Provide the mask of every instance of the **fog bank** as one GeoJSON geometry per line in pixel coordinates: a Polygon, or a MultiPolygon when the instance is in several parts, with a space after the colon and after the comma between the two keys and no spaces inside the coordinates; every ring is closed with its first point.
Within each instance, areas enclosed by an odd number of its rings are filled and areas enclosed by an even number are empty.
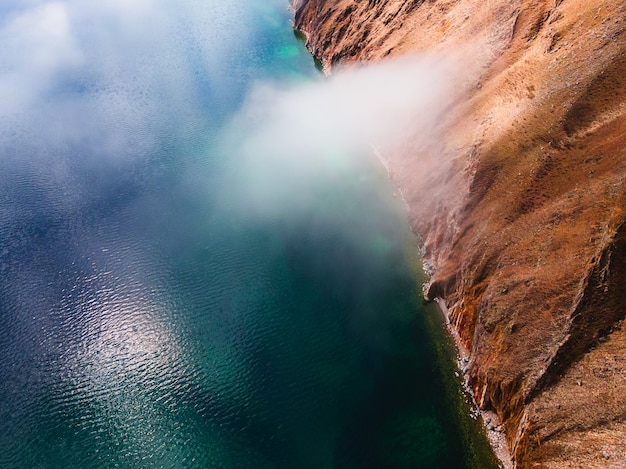
{"type": "Polygon", "coordinates": [[[227,152],[240,155],[243,160],[234,185],[238,185],[243,203],[256,215],[272,217],[301,209],[324,184],[342,171],[348,170],[361,158],[371,158],[373,152],[381,156],[408,138],[426,141],[438,138],[434,129],[454,93],[453,86],[458,73],[453,60],[436,56],[418,55],[337,71],[331,77],[304,84],[286,86],[280,83],[258,83],[252,90],[243,108],[231,124],[227,152]],[[250,136],[242,140],[241,135],[250,136]]]}

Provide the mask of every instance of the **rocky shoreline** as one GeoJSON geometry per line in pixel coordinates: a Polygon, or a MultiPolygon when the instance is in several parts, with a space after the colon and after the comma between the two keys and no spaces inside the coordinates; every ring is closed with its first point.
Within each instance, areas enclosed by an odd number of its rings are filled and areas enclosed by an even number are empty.
{"type": "Polygon", "coordinates": [[[438,139],[409,139],[389,154],[389,173],[407,202],[411,224],[418,237],[433,279],[426,295],[441,302],[460,351],[467,350],[462,366],[477,404],[486,415],[485,422],[505,438],[515,467],[626,467],[626,333],[622,323],[626,313],[626,143],[626,5],[613,1],[517,0],[504,2],[468,0],[367,0],[293,0],[294,26],[305,34],[307,45],[328,74],[338,65],[368,62],[415,52],[460,53],[464,74],[436,129],[438,139]],[[441,163],[425,174],[418,165],[426,159],[441,163]]]}
{"type": "Polygon", "coordinates": [[[466,392],[472,399],[472,404],[480,416],[488,439],[495,455],[498,459],[503,469],[512,469],[514,466],[512,456],[507,444],[503,426],[501,420],[497,414],[491,410],[481,409],[477,404],[471,387],[469,381],[469,367],[471,356],[470,352],[463,343],[456,328],[452,325],[449,312],[445,302],[439,298],[435,300],[442,314],[449,334],[452,338],[455,344],[457,352],[457,366],[463,378],[463,384],[466,392]]]}

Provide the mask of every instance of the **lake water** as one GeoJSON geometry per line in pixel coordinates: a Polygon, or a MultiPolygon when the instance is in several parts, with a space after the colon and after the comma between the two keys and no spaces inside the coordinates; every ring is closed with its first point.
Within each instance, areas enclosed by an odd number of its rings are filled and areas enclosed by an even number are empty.
{"type": "Polygon", "coordinates": [[[290,27],[290,14],[284,2],[193,1],[85,2],[70,0],[53,3],[8,1],[1,9],[0,37],[5,48],[0,57],[0,468],[436,468],[493,467],[493,460],[478,425],[471,419],[454,371],[452,352],[435,311],[425,311],[420,294],[420,264],[402,207],[374,155],[291,155],[308,161],[296,170],[260,149],[257,128],[265,124],[264,110],[250,105],[250,93],[270,82],[275,90],[323,79],[290,27]]]}

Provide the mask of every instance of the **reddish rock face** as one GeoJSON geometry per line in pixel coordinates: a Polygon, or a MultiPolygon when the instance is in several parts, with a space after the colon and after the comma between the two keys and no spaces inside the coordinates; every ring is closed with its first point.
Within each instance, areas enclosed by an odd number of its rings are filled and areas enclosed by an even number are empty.
{"type": "Polygon", "coordinates": [[[443,298],[449,309],[449,319],[470,354],[468,378],[479,406],[496,411],[502,420],[517,467],[626,467],[626,330],[622,327],[626,304],[626,3],[610,0],[513,0],[509,1],[481,0],[294,0],[295,26],[307,35],[308,46],[330,73],[335,66],[421,51],[456,54],[463,67],[457,90],[437,126],[437,138],[425,139],[421,136],[399,144],[390,154],[390,172],[409,205],[411,223],[420,240],[432,280],[428,295],[443,298]],[[438,162],[423,172],[424,161],[438,162]]]}

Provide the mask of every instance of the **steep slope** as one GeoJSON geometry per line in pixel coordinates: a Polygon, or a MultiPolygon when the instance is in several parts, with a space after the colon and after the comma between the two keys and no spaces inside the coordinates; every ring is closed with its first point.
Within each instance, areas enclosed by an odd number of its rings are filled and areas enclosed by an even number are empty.
{"type": "Polygon", "coordinates": [[[626,331],[622,321],[626,314],[626,82],[626,4],[612,0],[508,0],[294,0],[295,26],[307,35],[307,44],[329,73],[336,65],[371,61],[416,51],[438,51],[449,54],[464,48],[467,72],[437,131],[438,138],[414,137],[389,154],[391,177],[401,189],[409,207],[412,226],[419,237],[433,278],[427,296],[441,298],[447,306],[450,321],[470,355],[466,376],[480,408],[493,410],[502,420],[510,449],[517,467],[626,467],[626,331]],[[425,161],[438,162],[427,173],[423,169],[425,161]]]}

